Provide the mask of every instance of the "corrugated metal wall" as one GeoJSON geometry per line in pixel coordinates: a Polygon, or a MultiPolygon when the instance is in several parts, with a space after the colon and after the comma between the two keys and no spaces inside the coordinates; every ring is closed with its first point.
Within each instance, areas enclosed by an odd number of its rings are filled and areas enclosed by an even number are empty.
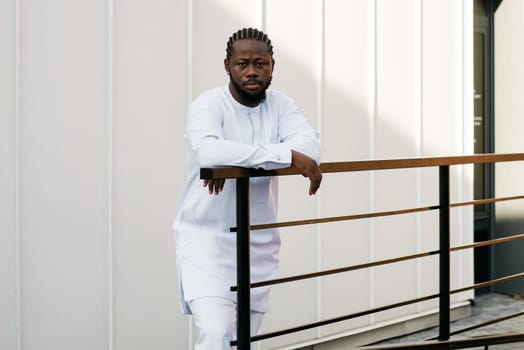
{"type": "MultiPolygon", "coordinates": [[[[249,0],[123,1],[107,0],[1,0],[0,9],[1,76],[0,83],[0,262],[0,307],[0,349],[65,349],[189,349],[193,331],[190,320],[179,313],[174,251],[170,228],[183,182],[183,128],[187,104],[204,89],[227,83],[223,63],[226,38],[241,26],[257,26],[268,32],[274,44],[276,64],[273,87],[291,95],[321,133],[323,162],[472,153],[472,5],[470,0],[249,0]]],[[[264,321],[265,332],[435,292],[437,263],[432,259],[275,287],[273,294],[273,308],[264,321]]],[[[437,242],[436,215],[423,214],[282,230],[283,240],[281,276],[336,267],[435,248],[437,242]]],[[[435,169],[326,175],[320,193],[311,199],[306,193],[307,181],[299,177],[281,179],[281,220],[329,216],[428,204],[437,201],[437,173],[435,169]]],[[[433,308],[435,303],[427,303],[264,342],[257,347],[264,349],[324,336],[433,308]]],[[[463,208],[452,210],[453,242],[466,242],[472,238],[472,212],[463,208]]],[[[472,197],[472,169],[453,167],[452,200],[466,200],[472,197]]],[[[452,286],[472,283],[472,254],[454,255],[452,286]]]]}

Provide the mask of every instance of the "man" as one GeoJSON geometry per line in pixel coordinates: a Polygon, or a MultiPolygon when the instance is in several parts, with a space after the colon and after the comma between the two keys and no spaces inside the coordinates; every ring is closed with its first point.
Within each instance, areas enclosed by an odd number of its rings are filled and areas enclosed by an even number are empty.
{"type": "MultiPolygon", "coordinates": [[[[271,82],[274,65],[272,45],[266,34],[256,29],[240,29],[228,39],[224,67],[231,80],[227,86],[206,91],[195,100],[189,109],[185,133],[186,149],[186,181],[181,201],[181,207],[174,224],[182,310],[186,313],[192,314],[200,333],[194,349],[230,349],[230,341],[235,338],[236,296],[229,287],[236,284],[236,235],[229,230],[236,225],[235,208],[235,182],[221,180],[203,181],[198,178],[200,167],[234,166],[272,169],[293,166],[310,179],[309,194],[315,194],[320,185],[322,176],[319,167],[320,150],[317,134],[309,125],[292,100],[280,92],[267,90],[271,82]]],[[[251,235],[251,281],[255,282],[275,278],[277,270],[280,239],[276,229],[253,231],[251,235]]],[[[251,201],[251,224],[275,222],[277,213],[277,178],[253,178],[250,183],[251,201]]],[[[263,315],[269,308],[269,287],[251,289],[251,334],[257,334],[263,315]]]]}

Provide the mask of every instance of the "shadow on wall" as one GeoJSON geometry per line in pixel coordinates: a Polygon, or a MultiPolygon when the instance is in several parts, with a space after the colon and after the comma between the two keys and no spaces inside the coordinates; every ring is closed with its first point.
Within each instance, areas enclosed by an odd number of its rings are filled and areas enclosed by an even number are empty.
{"type": "MultiPolygon", "coordinates": [[[[506,243],[498,244],[493,247],[493,258],[494,274],[493,278],[499,278],[514,274],[521,273],[524,269],[524,259],[521,257],[524,250],[524,240],[518,240],[506,243]]],[[[522,233],[524,226],[524,218],[505,218],[503,219],[497,219],[495,230],[496,238],[500,238],[522,233]]],[[[506,293],[520,296],[524,296],[524,280],[519,279],[493,286],[494,291],[506,293]]]]}

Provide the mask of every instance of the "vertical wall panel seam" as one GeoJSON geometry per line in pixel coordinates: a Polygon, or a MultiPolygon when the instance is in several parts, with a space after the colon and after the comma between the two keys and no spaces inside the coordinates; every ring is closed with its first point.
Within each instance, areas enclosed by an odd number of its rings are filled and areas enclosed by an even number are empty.
{"type": "MultiPolygon", "coordinates": [[[[456,61],[457,67],[460,71],[460,74],[457,74],[458,82],[458,87],[460,99],[457,103],[457,114],[460,116],[458,126],[459,134],[460,136],[456,138],[462,141],[460,147],[460,153],[464,155],[464,85],[464,66],[463,31],[464,23],[463,12],[464,0],[456,2],[455,8],[456,14],[456,35],[457,39],[456,50],[456,61]]],[[[465,172],[464,171],[464,164],[458,168],[458,176],[460,180],[457,185],[457,191],[459,198],[456,200],[463,201],[463,184],[465,172]]],[[[457,218],[457,224],[460,229],[457,233],[457,238],[458,244],[462,244],[464,235],[463,224],[463,219],[464,211],[462,207],[457,218]]],[[[462,286],[464,265],[463,263],[464,255],[462,251],[458,256],[458,272],[457,280],[458,286],[462,286]]]]}
{"type": "Polygon", "coordinates": [[[266,15],[266,0],[257,0],[256,4],[258,4],[255,6],[258,12],[257,14],[258,26],[257,26],[260,30],[265,31],[266,29],[266,25],[265,21],[266,15]]]}
{"type": "MultiPolygon", "coordinates": [[[[317,78],[316,95],[317,100],[316,109],[316,127],[321,136],[322,134],[322,120],[323,102],[324,76],[325,71],[324,67],[325,61],[325,0],[320,0],[315,3],[317,7],[315,12],[317,13],[316,24],[316,46],[317,44],[316,71],[317,78]]],[[[321,225],[316,225],[316,268],[319,272],[322,268],[323,250],[321,225]]],[[[322,279],[317,279],[316,284],[316,318],[320,321],[323,312],[322,305],[323,296],[322,289],[322,279]]],[[[317,193],[316,204],[316,213],[317,217],[321,217],[322,211],[322,191],[317,193]]],[[[322,335],[320,327],[316,331],[318,338],[322,335]]]]}
{"type": "Polygon", "coordinates": [[[113,50],[114,38],[114,4],[113,0],[106,0],[106,36],[105,41],[106,45],[105,50],[105,67],[106,71],[105,82],[105,113],[107,138],[106,161],[106,176],[107,186],[106,190],[107,200],[106,204],[107,216],[108,257],[108,320],[108,350],[114,349],[115,340],[114,335],[114,245],[113,218],[113,132],[114,122],[113,107],[114,97],[113,93],[114,83],[113,77],[114,61],[114,54],[113,50]]]}
{"type": "MultiPolygon", "coordinates": [[[[377,4],[376,0],[370,0],[368,3],[368,51],[370,64],[369,68],[369,103],[369,137],[370,159],[374,158],[375,154],[374,140],[376,116],[377,112],[377,10],[376,12],[377,4]]],[[[374,279],[375,277],[374,268],[369,268],[369,274],[370,278],[369,285],[369,307],[373,308],[375,304],[375,284],[374,279]]],[[[373,219],[369,219],[369,258],[371,262],[374,258],[375,243],[374,236],[374,226],[373,219]]],[[[371,170],[369,173],[369,210],[373,212],[374,206],[374,174],[371,170]]],[[[374,324],[374,314],[370,315],[370,322],[374,324]]]]}
{"type": "Polygon", "coordinates": [[[465,89],[463,98],[465,102],[464,112],[465,114],[464,129],[466,134],[464,138],[466,143],[466,152],[469,152],[473,150],[473,112],[473,64],[473,0],[467,0],[464,2],[463,15],[464,19],[466,19],[463,25],[463,65],[465,73],[465,89]]]}
{"type": "MultiPolygon", "coordinates": [[[[187,0],[186,7],[187,5],[187,26],[186,30],[187,34],[186,39],[186,52],[187,56],[186,69],[186,92],[187,96],[186,103],[186,110],[188,109],[192,101],[193,96],[192,92],[193,86],[193,66],[192,62],[193,56],[193,35],[192,37],[193,29],[193,0],[187,0]]],[[[193,328],[192,316],[187,318],[188,331],[187,335],[188,339],[187,349],[192,350],[193,328]]]]}
{"type": "Polygon", "coordinates": [[[424,8],[423,1],[420,1],[420,118],[420,140],[419,138],[420,146],[420,154],[423,155],[424,153],[424,123],[425,119],[424,112],[424,61],[424,25],[424,8]]]}
{"type": "Polygon", "coordinates": [[[21,61],[21,0],[15,0],[15,31],[14,46],[15,58],[14,105],[15,111],[14,115],[15,133],[15,145],[14,166],[15,170],[14,179],[14,186],[15,196],[14,200],[15,240],[15,255],[16,301],[15,299],[16,307],[16,345],[18,350],[22,350],[22,308],[21,304],[22,300],[21,293],[21,237],[20,192],[21,188],[20,181],[20,175],[21,171],[20,167],[21,127],[20,123],[21,103],[21,61]]]}
{"type": "Polygon", "coordinates": [[[267,23],[267,0],[261,0],[261,30],[265,32],[266,31],[267,23]]]}
{"type": "Polygon", "coordinates": [[[192,95],[193,81],[192,83],[193,67],[192,61],[193,51],[193,39],[192,35],[193,17],[193,0],[187,0],[187,36],[186,40],[187,50],[186,49],[187,57],[186,82],[187,96],[187,108],[192,102],[193,97],[192,95]]]}
{"type": "MultiPolygon", "coordinates": [[[[416,102],[416,106],[414,112],[417,119],[417,157],[422,156],[422,53],[422,2],[415,2],[416,6],[414,10],[416,18],[415,25],[416,35],[415,39],[416,49],[414,53],[416,62],[416,70],[415,91],[417,95],[414,99],[416,102]]],[[[422,215],[417,212],[416,219],[416,230],[417,234],[416,239],[416,251],[422,251],[422,215]]],[[[420,297],[422,293],[422,264],[421,259],[417,259],[416,264],[416,296],[420,297]]],[[[421,169],[417,167],[416,174],[416,200],[417,206],[421,206],[422,176],[421,169]]],[[[421,303],[417,303],[417,312],[421,312],[422,308],[421,303]]]]}
{"type": "MultiPolygon", "coordinates": [[[[466,13],[466,2],[469,0],[462,0],[461,5],[461,49],[462,87],[461,101],[462,111],[461,109],[462,117],[462,154],[466,154],[466,143],[467,139],[466,128],[467,115],[466,111],[467,107],[466,100],[466,92],[467,88],[466,79],[467,75],[466,66],[466,41],[465,37],[466,33],[466,13]]],[[[461,183],[463,188],[461,192],[462,200],[466,199],[466,185],[468,170],[469,166],[463,166],[462,179],[461,183]]],[[[462,255],[464,260],[461,277],[461,285],[465,285],[467,282],[465,278],[466,270],[466,259],[469,253],[465,252],[462,255]]],[[[461,209],[462,215],[462,221],[460,227],[464,228],[464,223],[467,216],[468,206],[461,209]]],[[[466,242],[466,231],[463,232],[461,242],[466,242]]]]}
{"type": "Polygon", "coordinates": [[[424,60],[423,51],[424,46],[423,33],[424,35],[423,26],[423,1],[420,0],[418,10],[418,24],[419,28],[418,35],[418,61],[419,66],[418,77],[418,99],[419,99],[417,112],[419,113],[418,122],[419,122],[418,129],[418,140],[417,138],[418,146],[418,156],[423,156],[423,124],[424,120],[423,115],[423,64],[424,60]]]}
{"type": "Polygon", "coordinates": [[[369,46],[370,50],[369,54],[371,62],[369,76],[370,74],[370,94],[369,98],[370,120],[370,135],[369,139],[370,155],[370,159],[375,158],[375,126],[377,115],[377,87],[378,83],[377,50],[377,0],[370,0],[369,5],[369,46]]]}
{"type": "MultiPolygon", "coordinates": [[[[467,142],[465,152],[470,153],[473,149],[473,64],[472,66],[473,58],[473,0],[465,0],[463,10],[463,17],[465,21],[463,25],[463,48],[464,52],[463,62],[465,82],[464,94],[463,99],[465,104],[464,109],[464,131],[465,129],[464,141],[467,142]]],[[[466,241],[469,242],[474,238],[474,223],[473,225],[474,215],[473,208],[465,208],[470,224],[470,230],[466,241]]],[[[474,275],[473,253],[471,250],[468,255],[468,264],[467,279],[465,283],[470,283],[474,275]]],[[[471,164],[468,168],[465,175],[466,179],[473,179],[473,167],[471,164]]],[[[473,191],[470,186],[465,186],[467,195],[466,198],[472,198],[473,191]]]]}
{"type": "Polygon", "coordinates": [[[460,68],[460,75],[458,75],[460,78],[459,87],[461,94],[460,93],[461,98],[458,106],[459,112],[461,116],[459,126],[460,134],[460,138],[462,141],[461,148],[461,152],[463,155],[465,150],[464,135],[464,125],[465,115],[464,111],[465,105],[464,97],[465,93],[465,69],[464,60],[465,56],[464,39],[464,27],[465,23],[464,18],[465,11],[464,13],[465,0],[460,0],[462,1],[457,2],[457,12],[458,28],[459,32],[457,36],[458,37],[457,50],[458,57],[457,58],[457,63],[460,68]]]}
{"type": "MultiPolygon", "coordinates": [[[[471,132],[467,129],[473,127],[472,120],[469,116],[470,107],[472,99],[472,91],[469,89],[473,82],[473,77],[468,69],[469,66],[468,61],[470,58],[470,45],[471,41],[467,39],[468,33],[472,32],[473,24],[470,19],[473,15],[472,1],[468,0],[462,0],[460,9],[461,13],[461,37],[461,71],[462,82],[461,105],[462,121],[461,125],[462,129],[462,154],[468,153],[471,148],[466,146],[472,142],[470,138],[471,132]]],[[[468,191],[467,183],[469,178],[472,178],[472,166],[463,166],[461,182],[462,186],[461,192],[462,200],[467,200],[470,196],[471,192],[468,191]]],[[[468,252],[462,252],[463,265],[461,271],[461,278],[460,285],[469,284],[469,276],[472,272],[471,265],[467,263],[468,257],[472,255],[468,252]]],[[[466,218],[474,219],[470,215],[472,208],[464,207],[461,211],[461,220],[460,227],[464,228],[464,224],[466,218]]],[[[470,241],[471,236],[463,228],[461,238],[461,243],[470,241]]],[[[473,230],[473,225],[469,226],[473,230]]]]}

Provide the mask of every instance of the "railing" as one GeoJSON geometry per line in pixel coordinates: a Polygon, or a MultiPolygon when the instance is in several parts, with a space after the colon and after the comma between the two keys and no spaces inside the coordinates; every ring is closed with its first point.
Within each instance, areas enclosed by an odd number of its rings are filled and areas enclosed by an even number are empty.
{"type": "MultiPolygon", "coordinates": [[[[415,344],[415,348],[449,349],[501,343],[506,342],[524,341],[524,333],[503,337],[488,337],[472,340],[450,341],[450,295],[456,293],[506,282],[524,277],[524,272],[517,274],[452,290],[450,288],[450,252],[505,242],[524,238],[524,234],[454,247],[450,247],[450,208],[454,207],[492,203],[511,200],[524,199],[524,195],[508,197],[476,200],[458,203],[450,203],[450,166],[455,165],[520,161],[524,160],[524,153],[515,154],[488,154],[463,156],[438,157],[325,163],[321,164],[322,173],[331,173],[427,167],[439,167],[439,203],[432,206],[404,209],[401,210],[322,218],[257,225],[250,226],[249,205],[249,181],[250,177],[296,175],[300,174],[294,167],[269,171],[243,168],[201,168],[200,179],[236,179],[236,219],[237,227],[230,230],[237,233],[237,285],[230,288],[237,293],[238,316],[237,340],[232,341],[231,345],[237,345],[239,350],[250,349],[251,342],[283,335],[350,319],[432,299],[439,298],[439,332],[438,341],[427,341],[425,345],[415,344]],[[332,222],[421,212],[430,210],[439,210],[439,249],[431,251],[358,265],[250,284],[250,230],[332,222]],[[300,280],[425,257],[432,255],[439,255],[439,289],[438,293],[338,317],[261,335],[250,337],[250,289],[258,287],[300,280]]],[[[394,349],[395,345],[387,347],[369,347],[375,349],[394,349]]],[[[408,344],[404,344],[399,348],[407,348],[408,344]]]]}

